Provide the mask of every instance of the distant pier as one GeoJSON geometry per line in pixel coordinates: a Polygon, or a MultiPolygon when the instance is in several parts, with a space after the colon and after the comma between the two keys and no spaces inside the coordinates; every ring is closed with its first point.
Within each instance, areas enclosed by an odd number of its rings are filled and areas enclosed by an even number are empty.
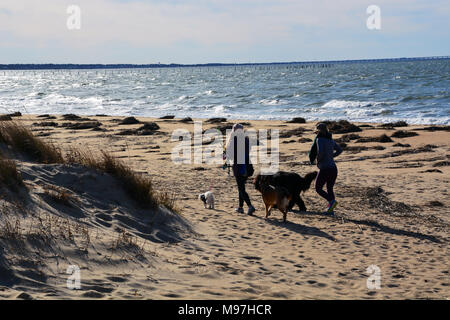
{"type": "Polygon", "coordinates": [[[373,59],[347,60],[315,61],[289,62],[255,63],[218,63],[196,64],[109,64],[0,64],[0,71],[13,70],[88,70],[129,69],[144,69],[167,68],[200,68],[223,67],[236,67],[251,66],[263,69],[265,68],[269,69],[275,67],[285,67],[286,69],[295,68],[329,68],[339,64],[372,63],[395,62],[406,62],[432,60],[450,60],[450,56],[433,56],[429,57],[399,58],[373,59]]]}

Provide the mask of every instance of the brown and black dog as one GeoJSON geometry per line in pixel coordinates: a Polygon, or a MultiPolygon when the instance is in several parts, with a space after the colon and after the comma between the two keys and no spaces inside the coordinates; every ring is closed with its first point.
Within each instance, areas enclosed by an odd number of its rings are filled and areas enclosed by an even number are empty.
{"type": "Polygon", "coordinates": [[[283,214],[283,222],[286,222],[287,215],[289,204],[292,198],[292,196],[286,188],[278,186],[277,187],[265,184],[261,186],[259,191],[261,192],[262,196],[265,206],[266,213],[265,217],[266,219],[270,216],[271,210],[275,205],[283,214]]]}
{"type": "Polygon", "coordinates": [[[306,207],[299,193],[306,191],[310,188],[312,181],[317,177],[317,171],[311,172],[302,177],[296,173],[292,172],[286,172],[280,171],[275,174],[271,175],[263,175],[259,174],[255,177],[254,182],[255,188],[261,192],[262,185],[263,186],[271,185],[275,187],[284,187],[289,192],[292,197],[289,203],[288,210],[291,210],[296,203],[301,211],[306,211],[306,207]]]}

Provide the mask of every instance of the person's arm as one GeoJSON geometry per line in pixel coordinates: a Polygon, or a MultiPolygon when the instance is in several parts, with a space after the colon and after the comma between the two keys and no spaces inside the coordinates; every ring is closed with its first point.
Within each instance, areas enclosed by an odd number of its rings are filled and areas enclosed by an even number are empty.
{"type": "Polygon", "coordinates": [[[324,151],[323,143],[323,139],[317,138],[317,163],[320,163],[322,160],[324,156],[324,154],[323,149],[324,151]]]}
{"type": "Polygon", "coordinates": [[[223,160],[227,160],[228,163],[233,160],[234,150],[234,134],[232,133],[230,133],[230,137],[228,138],[228,142],[226,146],[225,147],[225,159],[223,160]]]}
{"type": "Polygon", "coordinates": [[[317,156],[317,137],[315,138],[308,155],[309,155],[310,163],[311,165],[314,164],[315,161],[317,156]]]}
{"type": "Polygon", "coordinates": [[[335,152],[334,151],[333,157],[335,157],[339,156],[342,152],[343,151],[339,144],[334,141],[333,140],[334,144],[334,148],[335,152]]]}

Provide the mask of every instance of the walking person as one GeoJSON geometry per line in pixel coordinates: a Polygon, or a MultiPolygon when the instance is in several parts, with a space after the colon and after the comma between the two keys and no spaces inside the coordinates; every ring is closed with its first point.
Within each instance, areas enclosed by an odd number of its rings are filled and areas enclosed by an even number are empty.
{"type": "Polygon", "coordinates": [[[327,214],[334,215],[334,210],[338,204],[335,198],[333,189],[338,173],[337,167],[334,158],[342,153],[342,149],[332,138],[332,134],[329,132],[325,123],[319,123],[317,126],[317,135],[309,153],[310,163],[313,164],[317,159],[317,166],[320,170],[316,178],[315,185],[316,192],[321,196],[328,201],[328,207],[327,214]],[[326,184],[327,191],[322,190],[325,184],[326,184]]]}
{"type": "Polygon", "coordinates": [[[239,213],[244,213],[243,207],[245,202],[248,207],[247,215],[252,215],[255,211],[248,194],[245,189],[245,185],[248,178],[253,175],[254,171],[253,166],[250,161],[250,157],[251,145],[249,137],[245,135],[244,128],[242,124],[235,124],[232,129],[230,136],[226,145],[226,159],[233,160],[232,170],[235,177],[238,189],[239,199],[239,206],[234,210],[239,213]]]}

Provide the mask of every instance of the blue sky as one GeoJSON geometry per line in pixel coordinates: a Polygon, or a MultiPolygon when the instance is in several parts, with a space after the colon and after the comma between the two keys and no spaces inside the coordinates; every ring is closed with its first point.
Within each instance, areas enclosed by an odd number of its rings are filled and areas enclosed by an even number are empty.
{"type": "Polygon", "coordinates": [[[349,59],[450,55],[450,0],[436,0],[346,0],[342,1],[320,0],[311,1],[293,0],[171,0],[167,1],[157,0],[42,0],[38,1],[20,0],[1,0],[0,5],[0,63],[158,63],[260,62],[349,59]],[[367,15],[366,8],[370,5],[377,5],[381,10],[381,30],[369,30],[366,26],[367,15]],[[66,23],[69,16],[66,11],[69,5],[78,5],[81,10],[81,30],[68,30],[66,23]]]}

